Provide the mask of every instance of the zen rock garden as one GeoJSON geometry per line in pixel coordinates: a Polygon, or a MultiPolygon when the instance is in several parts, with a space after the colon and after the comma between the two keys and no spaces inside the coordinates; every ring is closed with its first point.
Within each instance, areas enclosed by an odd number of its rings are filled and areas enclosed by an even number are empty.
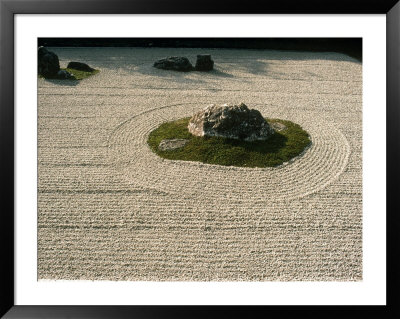
{"type": "Polygon", "coordinates": [[[95,74],[99,72],[85,63],[72,61],[68,63],[67,68],[64,69],[60,68],[59,57],[54,53],[41,46],[38,49],[38,75],[46,79],[73,80],[80,80],[89,76],[95,74]]]}
{"type": "Polygon", "coordinates": [[[171,70],[183,72],[196,71],[209,71],[213,70],[214,62],[211,58],[211,55],[205,54],[207,55],[197,55],[196,63],[194,68],[189,60],[185,57],[173,56],[162,59],[155,62],[153,66],[158,69],[171,70]]]}
{"type": "MultiPolygon", "coordinates": [[[[48,47],[39,49],[39,77],[37,83],[37,204],[33,211],[37,218],[37,281],[74,280],[128,282],[302,282],[361,282],[365,276],[363,270],[363,64],[353,58],[334,52],[305,52],[238,48],[184,47],[183,39],[175,48],[160,40],[160,46],[133,47],[134,41],[126,38],[127,46],[115,47],[112,41],[106,47],[64,46],[61,41],[42,40],[48,47]],[[78,79],[80,74],[94,74],[99,68],[102,72],[81,81],[61,79],[71,74],[78,79]]],[[[241,43],[232,38],[232,47],[241,43]]],[[[201,40],[192,40],[193,46],[201,40]]]]}

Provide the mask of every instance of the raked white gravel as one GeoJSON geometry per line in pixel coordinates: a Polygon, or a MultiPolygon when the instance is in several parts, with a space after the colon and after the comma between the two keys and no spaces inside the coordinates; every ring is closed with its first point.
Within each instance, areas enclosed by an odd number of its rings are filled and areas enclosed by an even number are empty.
{"type": "Polygon", "coordinates": [[[138,280],[175,281],[352,281],[362,279],[362,66],[360,62],[343,54],[255,50],[130,48],[48,48],[59,55],[62,68],[70,61],[81,61],[101,70],[99,74],[76,83],[38,79],[38,279],[138,280]],[[311,134],[312,145],[301,156],[277,168],[237,168],[161,159],[147,147],[147,135],[163,122],[189,116],[209,104],[240,103],[259,110],[265,117],[287,119],[299,124],[311,134]],[[156,69],[151,66],[158,59],[173,55],[184,55],[194,63],[197,54],[210,53],[215,63],[215,71],[182,73],[156,69]]]}

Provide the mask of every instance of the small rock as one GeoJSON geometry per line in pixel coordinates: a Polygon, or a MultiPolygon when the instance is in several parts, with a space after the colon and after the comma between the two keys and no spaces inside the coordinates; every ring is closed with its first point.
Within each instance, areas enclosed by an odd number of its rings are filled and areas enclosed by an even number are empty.
{"type": "Polygon", "coordinates": [[[171,57],[168,57],[164,59],[159,60],[154,63],[154,67],[161,69],[178,71],[187,72],[193,70],[193,67],[189,60],[185,57],[180,57],[175,56],[171,57]]]}
{"type": "Polygon", "coordinates": [[[165,139],[161,141],[158,147],[158,149],[162,151],[173,150],[185,146],[186,144],[189,140],[187,139],[165,139]]]}
{"type": "Polygon", "coordinates": [[[188,125],[188,129],[190,133],[196,136],[217,136],[248,141],[265,140],[275,133],[274,129],[271,127],[258,110],[250,109],[244,104],[242,103],[239,105],[230,105],[226,104],[222,105],[210,105],[201,111],[195,114],[190,120],[188,125]]]}
{"type": "Polygon", "coordinates": [[[71,61],[73,62],[69,62],[67,68],[69,68],[82,71],[88,72],[92,72],[95,70],[88,65],[84,63],[79,62],[75,62],[71,61]]]}
{"type": "Polygon", "coordinates": [[[62,79],[75,79],[75,76],[69,72],[65,70],[59,70],[57,74],[57,78],[62,79]]]}
{"type": "Polygon", "coordinates": [[[58,56],[54,53],[50,51],[43,47],[39,47],[38,50],[38,73],[44,77],[47,78],[56,76],[60,68],[58,56]]]}
{"type": "Polygon", "coordinates": [[[279,122],[275,122],[273,123],[269,123],[271,127],[277,131],[282,131],[286,129],[287,127],[283,124],[279,122]]]}
{"type": "Polygon", "coordinates": [[[211,59],[211,55],[207,55],[209,54],[205,55],[197,55],[197,59],[196,63],[195,68],[197,71],[210,71],[212,70],[214,65],[214,61],[211,59]]]}

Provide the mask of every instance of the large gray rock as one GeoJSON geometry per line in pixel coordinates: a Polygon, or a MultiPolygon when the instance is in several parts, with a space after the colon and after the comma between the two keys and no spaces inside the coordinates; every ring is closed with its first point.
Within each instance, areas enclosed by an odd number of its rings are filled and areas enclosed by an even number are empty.
{"type": "Polygon", "coordinates": [[[60,69],[59,60],[57,55],[43,47],[39,47],[38,50],[38,73],[44,77],[47,78],[56,77],[60,69]]]}
{"type": "Polygon", "coordinates": [[[211,55],[207,54],[205,55],[197,55],[197,58],[195,68],[198,71],[210,71],[212,70],[214,65],[214,61],[211,59],[211,55]]]}
{"type": "Polygon", "coordinates": [[[189,60],[185,57],[180,57],[175,56],[171,57],[168,57],[164,59],[159,60],[154,63],[154,67],[161,69],[178,71],[187,72],[193,70],[193,67],[189,60]]]}
{"type": "Polygon", "coordinates": [[[248,141],[265,140],[269,138],[275,131],[262,116],[258,110],[248,108],[245,104],[241,103],[240,105],[230,105],[226,104],[222,105],[210,105],[201,111],[195,114],[190,120],[188,125],[188,129],[190,133],[196,136],[217,136],[248,141]]]}

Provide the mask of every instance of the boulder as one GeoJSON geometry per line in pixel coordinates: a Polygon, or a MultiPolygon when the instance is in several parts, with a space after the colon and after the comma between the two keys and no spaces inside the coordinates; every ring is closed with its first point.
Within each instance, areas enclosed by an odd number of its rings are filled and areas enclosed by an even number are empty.
{"type": "Polygon", "coordinates": [[[187,72],[193,70],[193,67],[189,60],[185,57],[180,57],[175,56],[171,57],[168,57],[164,59],[159,60],[154,63],[154,67],[161,69],[178,71],[187,72]]]}
{"type": "Polygon", "coordinates": [[[39,47],[38,50],[38,73],[44,77],[46,78],[49,77],[55,77],[60,69],[59,60],[57,55],[43,47],[39,47]]]}
{"type": "Polygon", "coordinates": [[[73,61],[68,63],[67,68],[69,68],[81,71],[89,72],[93,72],[95,70],[92,68],[88,65],[84,63],[79,62],[75,62],[73,61]]]}
{"type": "Polygon", "coordinates": [[[222,105],[210,105],[194,115],[190,120],[188,125],[188,129],[190,133],[196,136],[218,136],[233,139],[237,139],[247,141],[266,140],[276,132],[263,117],[259,111],[254,109],[249,109],[245,104],[241,103],[240,105],[230,105],[226,104],[222,105]]]}
{"type": "Polygon", "coordinates": [[[158,147],[159,150],[163,151],[172,150],[183,147],[189,140],[187,139],[165,139],[161,141],[158,147]]]}
{"type": "Polygon", "coordinates": [[[210,71],[212,70],[214,65],[214,61],[211,59],[211,55],[207,55],[209,54],[205,55],[197,55],[196,65],[195,66],[195,70],[200,71],[210,71]]]}

